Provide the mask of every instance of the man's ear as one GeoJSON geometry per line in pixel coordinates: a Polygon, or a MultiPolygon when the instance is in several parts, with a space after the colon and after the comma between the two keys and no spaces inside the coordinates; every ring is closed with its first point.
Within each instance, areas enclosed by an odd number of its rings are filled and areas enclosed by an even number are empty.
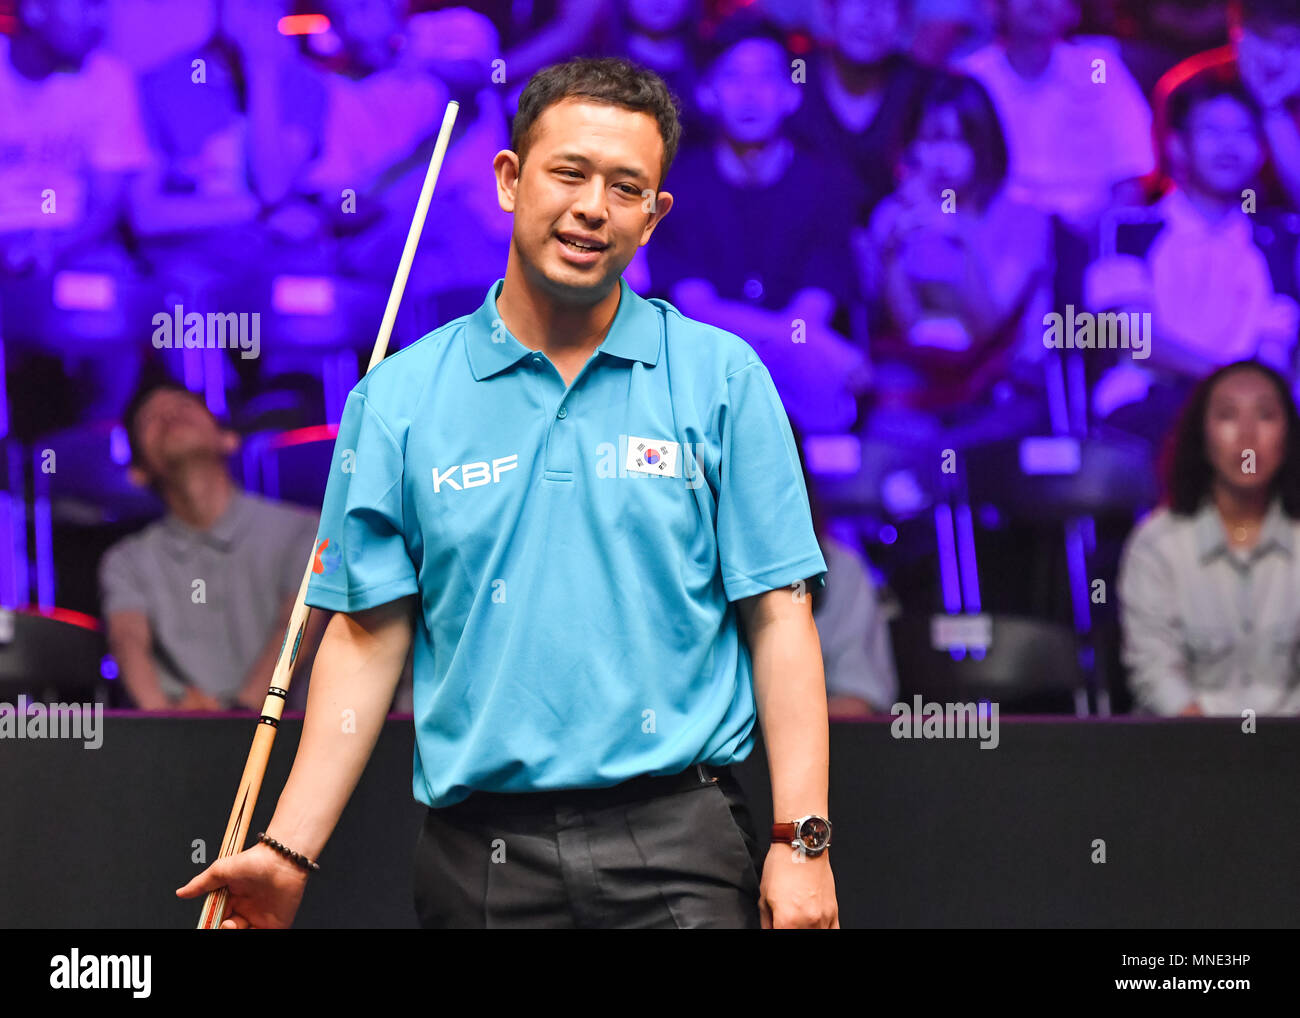
{"type": "Polygon", "coordinates": [[[138,466],[133,464],[128,466],[127,475],[130,482],[134,485],[141,488],[150,488],[150,479],[148,474],[138,466]]]}
{"type": "Polygon", "coordinates": [[[513,214],[521,166],[518,155],[510,149],[503,149],[496,154],[493,161],[493,167],[497,186],[499,206],[505,212],[513,214]]]}
{"type": "Polygon", "coordinates": [[[220,434],[221,446],[224,453],[228,455],[232,455],[238,451],[241,445],[241,437],[237,432],[227,429],[221,429],[220,434]]]}
{"type": "Polygon", "coordinates": [[[666,191],[659,191],[655,196],[654,211],[643,230],[640,245],[644,246],[649,240],[658,223],[667,215],[673,204],[673,195],[666,191]]]}

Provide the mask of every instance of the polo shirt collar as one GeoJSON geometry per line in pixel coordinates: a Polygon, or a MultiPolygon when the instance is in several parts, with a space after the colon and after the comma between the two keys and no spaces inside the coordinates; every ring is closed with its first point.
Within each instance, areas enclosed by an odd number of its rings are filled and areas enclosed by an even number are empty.
{"type": "MultiPolygon", "coordinates": [[[[467,354],[474,379],[481,381],[507,369],[536,351],[523,345],[501,324],[496,304],[504,283],[502,278],[491,285],[482,305],[468,317],[464,333],[467,354]]],[[[619,276],[620,298],[614,319],[605,337],[594,351],[653,366],[657,364],[661,342],[662,318],[655,308],[631,289],[624,278],[619,276]]]]}
{"type": "MultiPolygon", "coordinates": [[[[1283,511],[1280,496],[1274,495],[1263,521],[1259,539],[1249,552],[1251,558],[1260,556],[1275,546],[1289,555],[1294,554],[1294,529],[1290,520],[1283,511]]],[[[1195,516],[1194,527],[1198,553],[1202,561],[1207,561],[1216,555],[1229,552],[1227,536],[1212,498],[1207,496],[1195,516]]]]}
{"type": "Polygon", "coordinates": [[[249,498],[241,489],[235,488],[226,511],[206,530],[200,530],[185,523],[170,512],[163,518],[162,527],[177,549],[187,549],[199,543],[204,543],[221,551],[228,551],[234,544],[249,505],[249,498]]]}

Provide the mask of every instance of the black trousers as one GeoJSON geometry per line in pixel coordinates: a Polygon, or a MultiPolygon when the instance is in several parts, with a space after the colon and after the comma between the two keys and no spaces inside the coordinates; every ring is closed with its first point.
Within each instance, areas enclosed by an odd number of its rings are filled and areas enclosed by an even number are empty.
{"type": "Polygon", "coordinates": [[[514,794],[475,793],[461,803],[428,811],[415,850],[414,891],[416,913],[423,928],[759,928],[759,879],[766,846],[758,841],[744,793],[728,769],[695,765],[677,776],[636,778],[609,788],[514,794]]]}

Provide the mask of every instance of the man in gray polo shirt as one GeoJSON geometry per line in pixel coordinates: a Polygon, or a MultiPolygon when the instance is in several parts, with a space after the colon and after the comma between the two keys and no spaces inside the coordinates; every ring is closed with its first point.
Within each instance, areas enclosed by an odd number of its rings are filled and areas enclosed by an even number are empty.
{"type": "MultiPolygon", "coordinates": [[[[318,526],[318,514],[242,492],[230,474],[227,457],[238,447],[238,435],[222,428],[200,398],[173,381],[148,385],[135,394],[123,415],[132,451],[131,474],[135,482],[153,487],[168,508],[164,517],[109,548],[99,567],[102,607],[110,648],[133,700],[144,710],[258,708],[264,699],[318,526]]],[[[309,661],[324,624],[324,613],[314,613],[299,656],[301,681],[291,686],[291,707],[305,703],[309,661]]]]}

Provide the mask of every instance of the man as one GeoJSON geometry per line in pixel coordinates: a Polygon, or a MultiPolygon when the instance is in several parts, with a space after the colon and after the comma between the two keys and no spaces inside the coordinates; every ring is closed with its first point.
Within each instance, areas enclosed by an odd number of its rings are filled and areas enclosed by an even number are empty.
{"type": "Polygon", "coordinates": [[[836,927],[837,911],[826,843],[828,733],[824,679],[806,584],[825,582],[796,448],[770,376],[746,342],[633,293],[620,275],[674,203],[662,184],[680,137],[675,106],[661,78],[617,58],[574,60],[542,71],[524,88],[511,144],[493,160],[501,207],[515,218],[505,277],[492,285],[482,306],[386,360],[356,386],[345,408],[318,535],[324,572],[312,579],[307,603],[335,610],[314,669],[299,754],[265,835],[301,861],[264,842],[214,864],[177,891],[182,898],[229,887],[228,928],[286,927],[297,913],[310,863],[325,845],[377,739],[403,660],[414,636],[415,796],[429,807],[416,858],[416,906],[422,925],[433,927],[836,927]],[[752,750],[755,698],[762,721],[780,837],[763,857],[739,786],[725,768],[752,750]],[[356,722],[340,733],[339,708],[356,722]]]}
{"type": "Polygon", "coordinates": [[[1263,206],[1243,212],[1243,195],[1254,189],[1264,160],[1263,113],[1232,67],[1219,63],[1183,80],[1167,99],[1161,140],[1162,161],[1173,186],[1140,220],[1117,223],[1113,230],[1115,253],[1096,260],[1085,275],[1085,294],[1089,307],[1104,311],[1150,312],[1149,359],[1137,360],[1117,353],[1118,361],[1098,382],[1092,396],[1094,413],[1111,425],[1159,442],[1198,380],[1222,364],[1256,357],[1291,377],[1299,316],[1297,278],[1300,235],[1291,216],[1263,206]]]}
{"type": "Polygon", "coordinates": [[[1236,71],[1262,111],[1262,124],[1269,157],[1266,196],[1272,201],[1300,208],[1300,10],[1292,0],[1232,0],[1228,8],[1229,45],[1200,53],[1171,68],[1157,83],[1153,97],[1158,119],[1164,115],[1169,97],[1182,82],[1203,70],[1219,67],[1236,71]]]}
{"type": "Polygon", "coordinates": [[[14,393],[14,430],[28,434],[68,427],[77,420],[110,417],[128,397],[140,359],[104,352],[101,346],[52,339],[47,323],[57,271],[76,269],[110,274],[120,287],[134,272],[118,238],[129,183],[150,161],[135,82],[127,65],[101,47],[109,10],[104,0],[76,3],[24,0],[16,5],[17,32],[0,38],[0,278],[8,373],[15,377],[32,377],[43,354],[57,354],[67,377],[79,375],[91,383],[89,397],[75,406],[44,391],[38,400],[23,392],[14,393]],[[28,346],[15,351],[15,340],[28,346]]]}
{"type": "MultiPolygon", "coordinates": [[[[857,186],[853,195],[841,198],[843,218],[853,224],[865,224],[876,204],[895,188],[895,168],[902,150],[902,132],[912,107],[931,74],[899,46],[906,33],[908,6],[903,0],[819,0],[808,9],[813,15],[818,46],[806,59],[806,82],[798,88],[804,98],[787,127],[797,142],[817,154],[836,152],[850,164],[857,186]]],[[[787,81],[791,72],[787,61],[787,81]]]]}
{"type": "MultiPolygon", "coordinates": [[[[198,396],[173,381],[144,383],[123,414],[132,455],[130,474],[135,483],[151,486],[167,507],[166,516],[109,548],[100,565],[102,604],[109,646],[132,699],[142,710],[259,708],[264,700],[313,543],[318,517],[309,511],[272,502],[240,491],[230,474],[226,458],[237,449],[238,436],[222,428],[198,396]]],[[[318,627],[305,637],[299,660],[307,661],[324,622],[315,618],[318,627]]]]}

